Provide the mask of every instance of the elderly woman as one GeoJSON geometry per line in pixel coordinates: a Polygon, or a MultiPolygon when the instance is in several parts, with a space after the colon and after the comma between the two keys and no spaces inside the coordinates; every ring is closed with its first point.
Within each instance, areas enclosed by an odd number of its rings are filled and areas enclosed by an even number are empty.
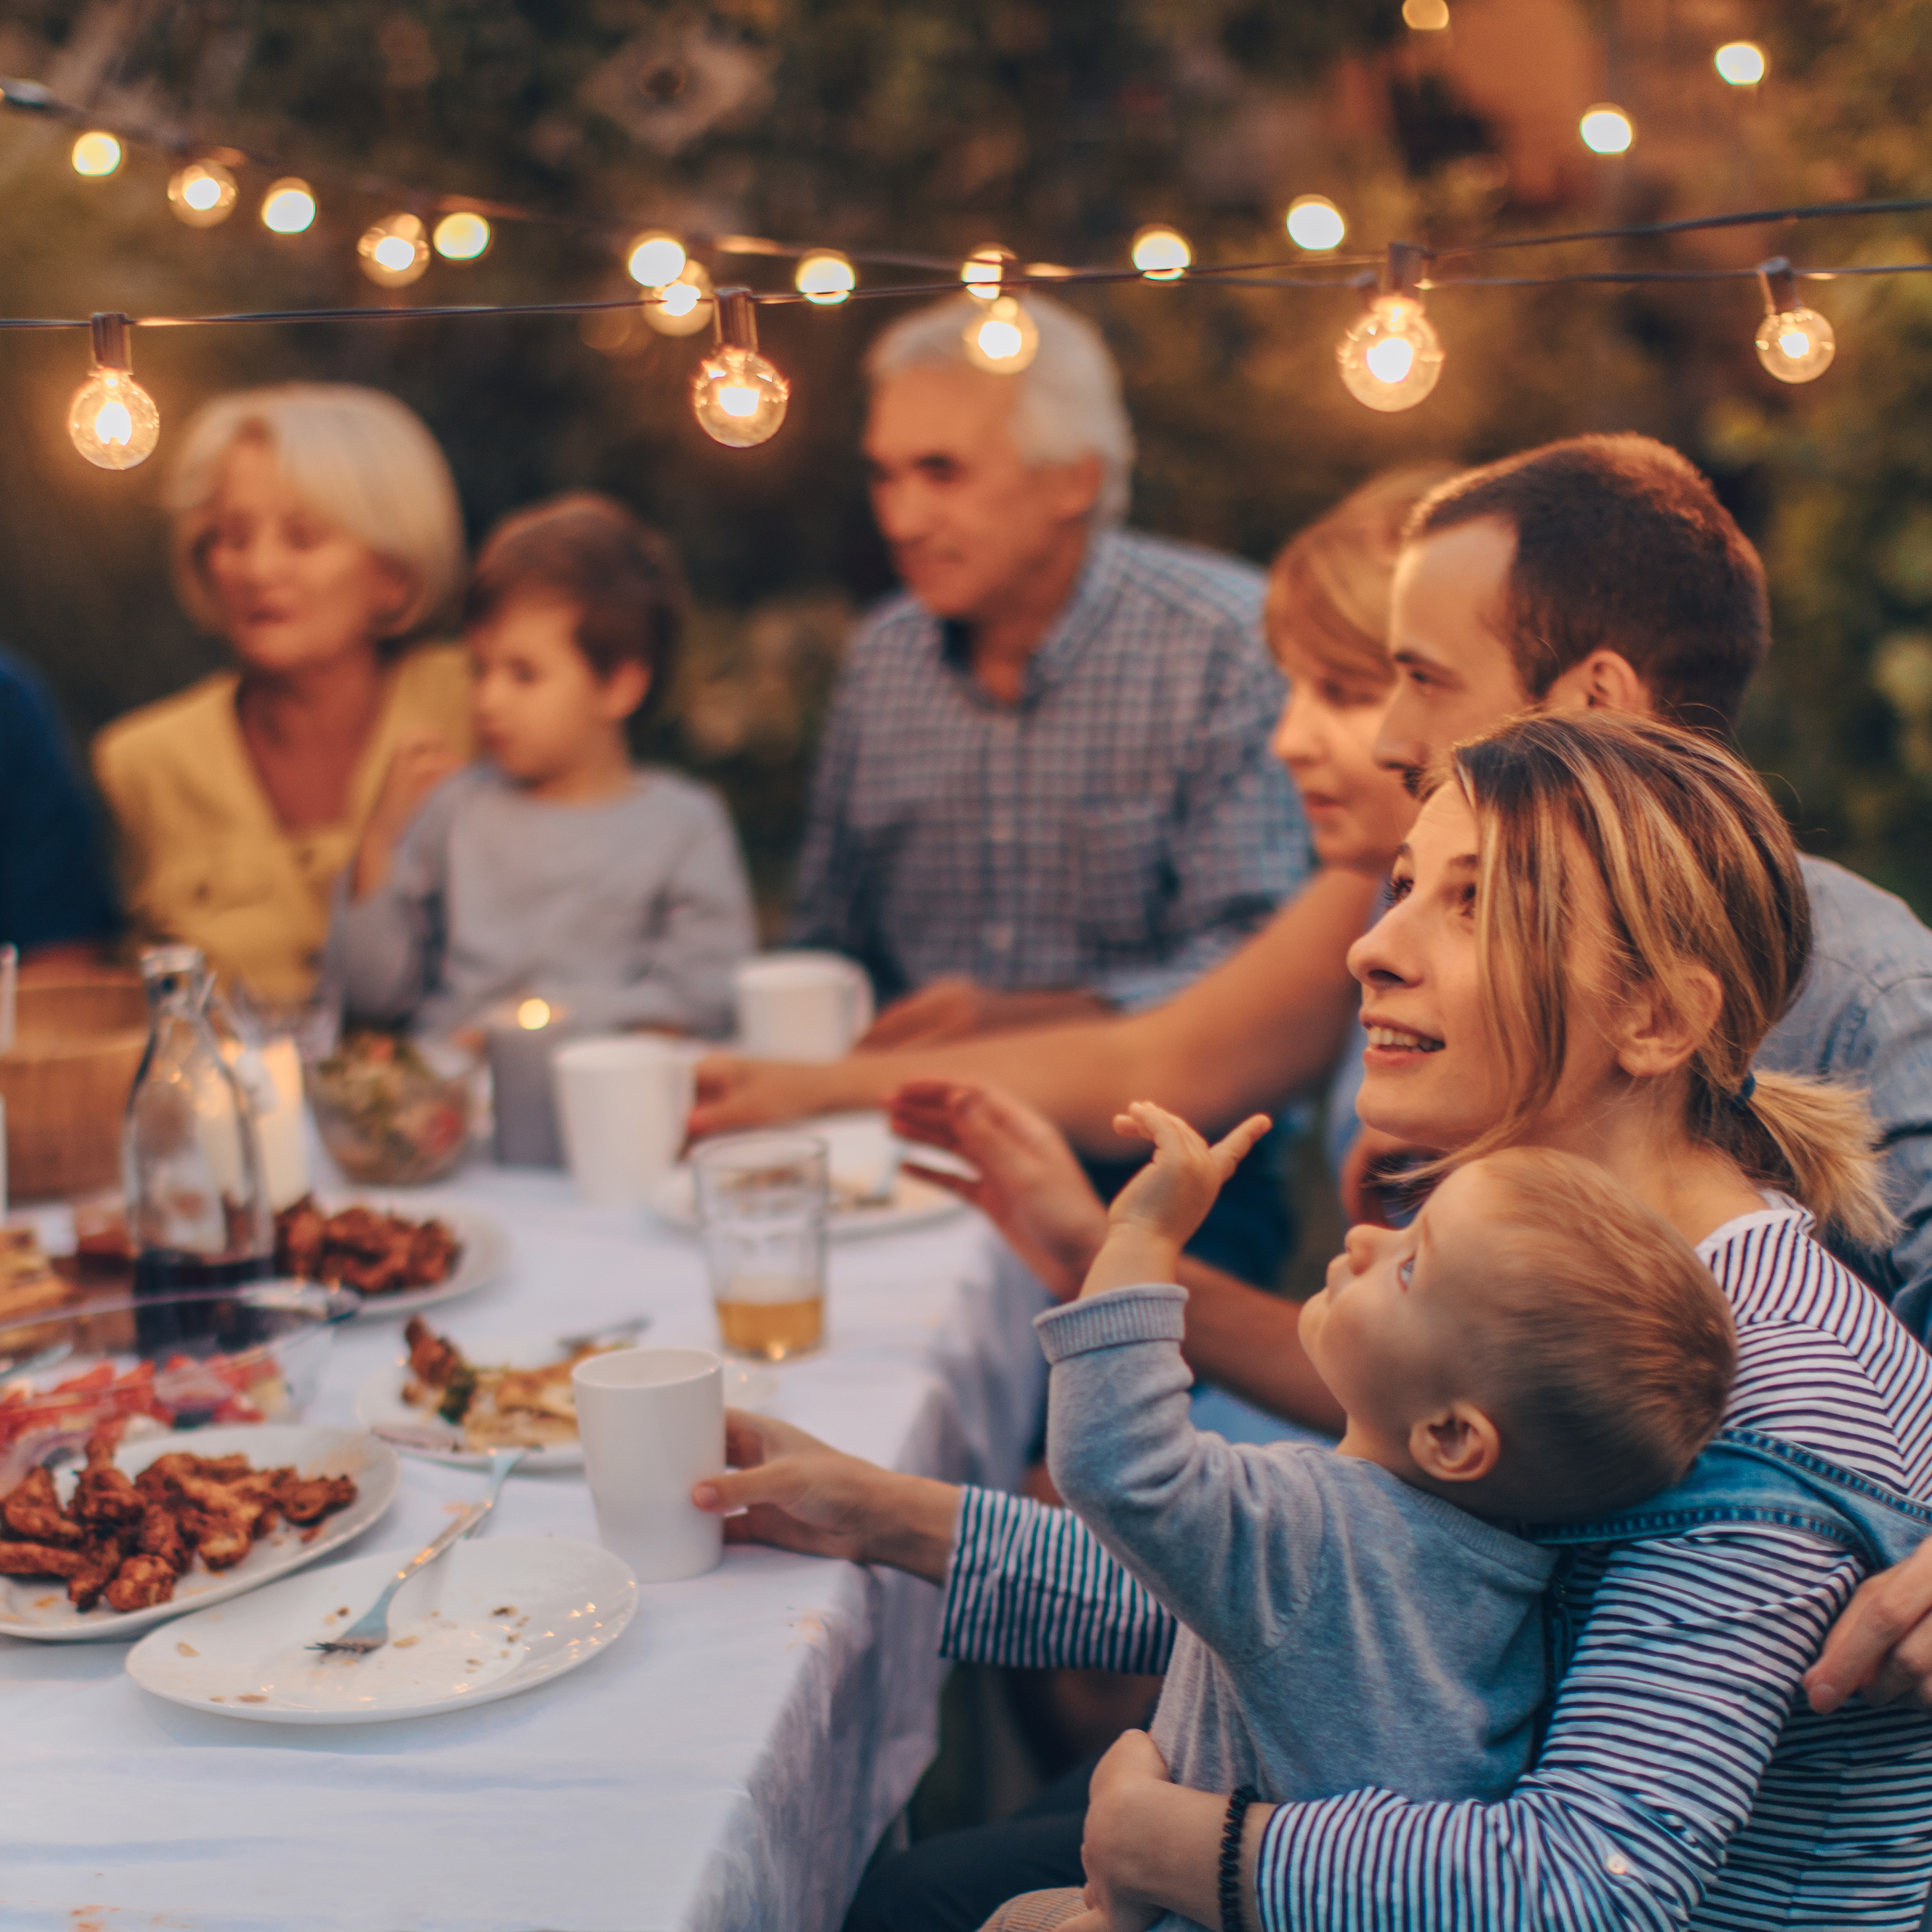
{"type": "Polygon", "coordinates": [[[138,930],[202,946],[217,968],[274,1000],[301,999],[310,991],[327,928],[329,892],[374,812],[400,817],[470,749],[466,664],[456,646],[410,644],[444,613],[460,585],[465,558],[460,505],[446,460],[423,423],[396,399],[358,386],[295,384],[219,398],[190,423],[170,492],[178,592],[190,615],[226,640],[238,665],[111,724],[95,741],[96,775],[118,826],[129,908],[138,930]]]}

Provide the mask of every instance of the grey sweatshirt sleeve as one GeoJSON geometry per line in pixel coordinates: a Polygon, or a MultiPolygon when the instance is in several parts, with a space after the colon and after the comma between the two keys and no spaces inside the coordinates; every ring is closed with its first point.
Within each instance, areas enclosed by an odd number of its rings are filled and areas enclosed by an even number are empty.
{"type": "Polygon", "coordinates": [[[1290,1622],[1306,1610],[1322,1556],[1326,1514],[1312,1458],[1229,1443],[1190,1421],[1190,1376],[1180,1354],[1186,1292],[1174,1284],[1155,1284],[1111,1291],[1045,1312],[1035,1322],[1051,1366],[1047,1465],[1062,1496],[1154,1595],[1212,1648],[1228,1658],[1257,1657],[1276,1647],[1290,1622]]]}
{"type": "Polygon", "coordinates": [[[380,1022],[406,1022],[412,1018],[440,973],[446,938],[445,914],[449,827],[466,774],[459,772],[431,793],[396,845],[386,884],[360,902],[352,900],[353,859],[338,880],[332,896],[331,926],[325,954],[325,976],[342,989],[346,1012],[357,1017],[380,1022]]]}

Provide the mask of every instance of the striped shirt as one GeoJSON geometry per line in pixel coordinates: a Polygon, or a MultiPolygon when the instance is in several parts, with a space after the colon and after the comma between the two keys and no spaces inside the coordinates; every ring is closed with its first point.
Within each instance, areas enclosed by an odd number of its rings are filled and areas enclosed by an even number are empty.
{"type": "Polygon", "coordinates": [[[1237,560],[1139,535],[1111,531],[1094,539],[1074,592],[1029,662],[1017,703],[996,700],[973,676],[963,626],[942,623],[910,596],[891,601],[864,625],[851,647],[822,743],[796,880],[791,943],[840,950],[866,964],[884,1000],[950,976],[1003,990],[1085,988],[1132,1009],[1167,998],[1236,950],[1300,884],[1310,863],[1306,826],[1293,786],[1268,747],[1286,687],[1261,641],[1262,575],[1237,560]]]}
{"type": "MultiPolygon", "coordinates": [[[[1798,1682],[1861,1577],[1857,1562],[1836,1545],[1773,1526],[1750,1525],[1579,1554],[1556,1604],[1560,1635],[1574,1646],[1535,1768],[1501,1802],[1418,1803],[1371,1789],[1277,1808],[1264,1832],[1258,1874],[1264,1931],[1404,1932],[1417,1925],[1483,1932],[1693,1927],[1712,1932],[1838,1932],[1848,1927],[1916,1929],[1932,1873],[1932,1720],[1910,1707],[1850,1705],[1828,1719],[1810,1713],[1798,1682]]],[[[1922,1501],[1932,1501],[1932,1361],[1870,1292],[1809,1237],[1810,1217],[1781,1200],[1717,1230],[1698,1250],[1730,1299],[1738,1324],[1740,1365],[1726,1424],[1783,1437],[1922,1501]]],[[[969,1491],[947,1592],[942,1640],[948,1654],[1019,1664],[1160,1670],[1173,1644],[1174,1622],[1068,1513],[969,1491]]]]}

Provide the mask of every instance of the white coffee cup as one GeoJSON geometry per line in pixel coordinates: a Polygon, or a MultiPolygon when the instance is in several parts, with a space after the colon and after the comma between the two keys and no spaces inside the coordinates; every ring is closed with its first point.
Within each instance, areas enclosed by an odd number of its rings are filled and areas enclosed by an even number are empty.
{"type": "Polygon", "coordinates": [[[726,1467],[722,1360],[710,1350],[650,1346],[591,1355],[575,1365],[572,1378],[587,1476],[602,1544],[629,1564],[641,1582],[663,1582],[696,1576],[717,1566],[722,1554],[722,1518],[698,1510],[689,1498],[694,1484],[722,1474],[726,1467]]]}
{"type": "Polygon", "coordinates": [[[556,1050],[551,1064],[566,1161],[585,1201],[599,1205],[634,1205],[647,1201],[676,1161],[693,1100],[693,1070],[700,1049],[687,1042],[634,1034],[576,1040],[556,1050]]]}
{"type": "Polygon", "coordinates": [[[829,1062],[842,1058],[872,1024],[874,1004],[869,979],[859,964],[836,953],[800,951],[764,956],[741,964],[733,975],[741,1048],[752,1057],[810,1062],[829,1062]]]}

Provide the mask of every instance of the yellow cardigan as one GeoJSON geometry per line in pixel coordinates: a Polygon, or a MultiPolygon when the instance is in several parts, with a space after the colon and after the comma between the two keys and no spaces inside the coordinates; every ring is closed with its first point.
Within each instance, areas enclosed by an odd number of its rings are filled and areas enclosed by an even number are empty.
{"type": "Polygon", "coordinates": [[[236,705],[238,675],[222,673],[116,721],[98,733],[92,748],[96,778],[116,822],[128,910],[144,940],[182,941],[202,948],[218,970],[274,1001],[302,1000],[311,992],[328,927],[331,890],[352,854],[402,732],[433,726],[462,758],[472,754],[467,656],[459,645],[418,646],[394,664],[383,711],[352,777],[348,820],[296,833],[284,826],[263,790],[242,734],[236,705]]]}

